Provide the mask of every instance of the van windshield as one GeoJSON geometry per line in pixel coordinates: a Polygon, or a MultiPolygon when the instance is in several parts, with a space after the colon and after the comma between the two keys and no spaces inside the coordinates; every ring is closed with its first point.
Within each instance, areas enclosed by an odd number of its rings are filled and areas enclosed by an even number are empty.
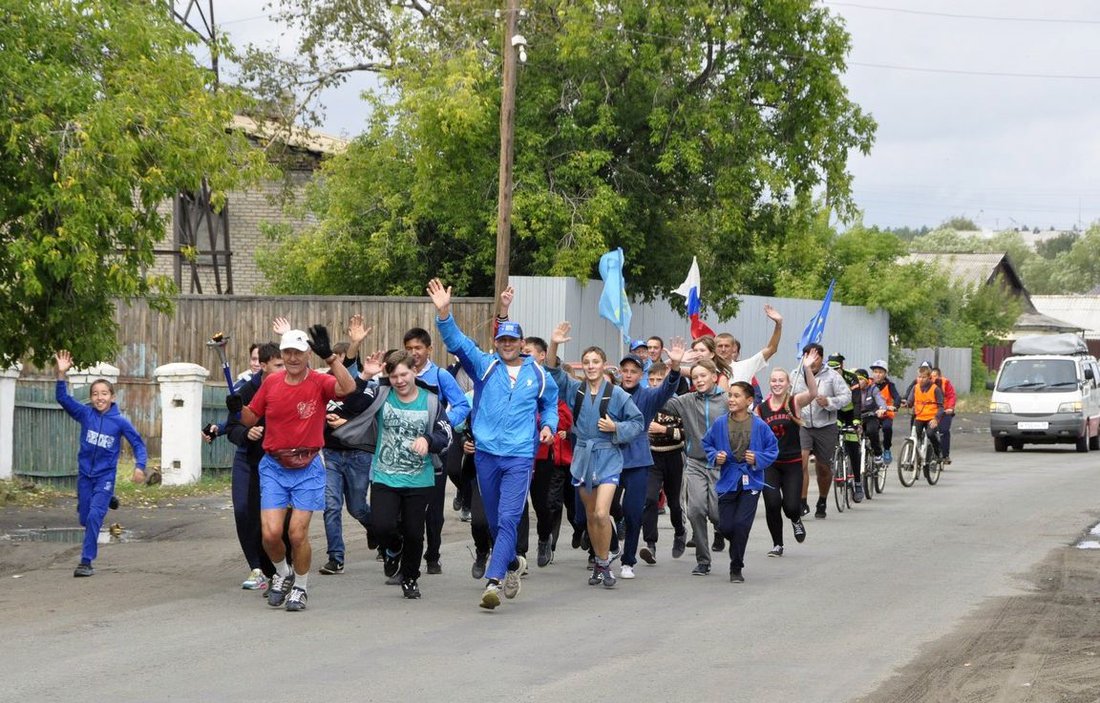
{"type": "Polygon", "coordinates": [[[1077,387],[1076,365],[1074,361],[1066,359],[1021,359],[1006,361],[998,380],[996,390],[1004,392],[1065,392],[1077,387]]]}

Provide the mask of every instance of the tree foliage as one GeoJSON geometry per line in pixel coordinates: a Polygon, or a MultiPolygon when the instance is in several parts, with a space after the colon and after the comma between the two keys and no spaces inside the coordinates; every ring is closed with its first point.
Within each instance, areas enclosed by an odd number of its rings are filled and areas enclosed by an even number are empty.
{"type": "MultiPolygon", "coordinates": [[[[596,4],[533,0],[519,28],[528,41],[528,59],[519,72],[516,104],[515,177],[511,271],[515,274],[593,277],[599,256],[612,247],[624,247],[629,289],[648,298],[666,294],[681,281],[693,255],[698,255],[707,290],[705,302],[727,315],[735,311],[737,293],[772,293],[778,277],[794,272],[787,258],[772,256],[810,238],[820,211],[815,193],[829,213],[852,216],[848,153],[870,149],[875,122],[850,100],[840,79],[850,40],[839,19],[813,0],[746,0],[716,5],[705,0],[617,0],[596,4]]],[[[279,0],[284,19],[301,31],[300,64],[289,64],[255,51],[247,53],[245,80],[270,96],[285,95],[279,84],[315,87],[359,69],[378,71],[382,87],[366,98],[371,113],[367,130],[343,156],[331,160],[306,202],[319,224],[301,238],[284,237],[260,263],[279,292],[419,293],[427,276],[442,275],[465,295],[490,293],[494,260],[500,91],[498,3],[485,0],[434,5],[363,0],[279,0]],[[358,261],[355,273],[343,265],[349,256],[358,261]]]]}
{"type": "Polygon", "coordinates": [[[163,3],[91,0],[0,0],[0,245],[0,365],[28,355],[44,364],[56,348],[70,348],[77,363],[91,363],[112,356],[117,345],[113,317],[115,299],[148,298],[157,310],[168,310],[171,281],[145,273],[153,262],[153,247],[165,235],[165,220],[157,208],[180,189],[197,189],[205,173],[216,187],[227,187],[261,171],[262,155],[225,130],[237,99],[228,93],[209,93],[207,73],[198,68],[188,50],[190,36],[172,21],[163,3]]]}

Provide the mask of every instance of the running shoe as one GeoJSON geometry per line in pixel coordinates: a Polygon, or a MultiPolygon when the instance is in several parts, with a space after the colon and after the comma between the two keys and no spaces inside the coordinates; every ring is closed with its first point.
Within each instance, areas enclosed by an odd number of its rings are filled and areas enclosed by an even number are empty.
{"type": "Polygon", "coordinates": [[[603,567],[602,576],[603,584],[604,588],[609,589],[613,588],[616,584],[617,580],[609,564],[603,567]]]}
{"type": "Polygon", "coordinates": [[[80,562],[74,571],[73,576],[76,577],[89,577],[94,575],[94,569],[90,563],[80,562]]]}
{"type": "Polygon", "coordinates": [[[343,562],[337,561],[334,559],[329,559],[319,570],[319,574],[327,575],[342,574],[344,570],[344,566],[343,562]]]}
{"type": "Polygon", "coordinates": [[[826,518],[826,501],[823,497],[817,501],[815,514],[815,518],[820,519],[826,518]]]}
{"type": "Polygon", "coordinates": [[[442,574],[442,569],[440,561],[436,561],[428,562],[426,568],[427,574],[432,575],[437,575],[442,574]]]}
{"type": "Polygon", "coordinates": [[[466,523],[472,522],[472,512],[467,508],[462,508],[460,515],[460,521],[466,523]]]}
{"type": "Polygon", "coordinates": [[[421,595],[416,579],[405,579],[401,584],[403,597],[407,599],[419,599],[421,595]]]}
{"type": "Polygon", "coordinates": [[[691,573],[692,575],[703,576],[709,575],[710,571],[710,565],[708,564],[698,563],[691,573]]]}
{"type": "Polygon", "coordinates": [[[620,578],[625,579],[634,579],[635,577],[634,567],[632,565],[628,565],[624,564],[621,568],[620,573],[620,578]]]}
{"type": "Polygon", "coordinates": [[[109,501],[108,505],[109,509],[114,510],[119,509],[120,503],[117,496],[112,495],[109,501]]]}
{"type": "Polygon", "coordinates": [[[506,598],[513,599],[518,595],[521,589],[521,584],[520,575],[527,570],[527,562],[525,557],[521,556],[516,556],[517,568],[508,570],[506,574],[503,586],[503,593],[506,598]]]}
{"type": "Polygon", "coordinates": [[[283,577],[277,573],[273,575],[270,586],[267,590],[267,595],[268,605],[272,607],[282,607],[286,601],[294,582],[294,576],[293,572],[289,576],[283,577]]]}
{"type": "Polygon", "coordinates": [[[646,563],[650,565],[656,564],[656,545],[653,543],[647,543],[647,545],[639,550],[639,557],[646,563]]]}
{"type": "Polygon", "coordinates": [[[730,573],[730,583],[744,583],[745,580],[742,574],[742,570],[731,566],[730,573]]]}
{"type": "Polygon", "coordinates": [[[257,568],[256,569],[252,569],[249,575],[241,584],[241,588],[247,590],[257,590],[261,589],[266,581],[266,579],[261,569],[257,568]]]}
{"type": "Polygon", "coordinates": [[[810,510],[808,503],[804,498],[801,502],[801,515],[805,516],[809,514],[810,510]]]}
{"type": "Polygon", "coordinates": [[[471,575],[475,580],[479,580],[483,578],[486,570],[488,555],[488,553],[478,553],[471,568],[471,575]]]}
{"type": "Polygon", "coordinates": [[[948,465],[952,463],[951,458],[947,456],[942,458],[944,459],[942,460],[944,465],[948,465]]]}
{"type": "Polygon", "coordinates": [[[583,538],[582,532],[576,528],[574,529],[571,542],[571,546],[573,549],[577,549],[581,546],[583,538]]]}
{"type": "Polygon", "coordinates": [[[479,605],[482,608],[491,610],[496,608],[501,604],[500,593],[500,588],[499,584],[490,581],[483,592],[479,605]]]}
{"type": "Polygon", "coordinates": [[[285,608],[287,612],[296,612],[306,609],[307,599],[307,591],[298,587],[293,587],[285,601],[285,608]]]}
{"type": "Polygon", "coordinates": [[[712,550],[716,552],[720,552],[724,550],[725,546],[725,541],[724,537],[720,534],[715,534],[715,536],[712,545],[712,550]]]}
{"type": "Polygon", "coordinates": [[[673,538],[672,552],[672,556],[675,560],[679,558],[684,554],[686,547],[685,538],[684,534],[675,534],[673,538]]]}
{"type": "Polygon", "coordinates": [[[538,542],[537,555],[537,566],[542,568],[550,564],[553,559],[553,553],[551,549],[551,544],[549,540],[541,541],[538,542]]]}
{"type": "Polygon", "coordinates": [[[591,573],[588,581],[589,585],[595,586],[600,584],[603,579],[603,567],[598,564],[593,564],[591,573]]]}
{"type": "Polygon", "coordinates": [[[383,566],[384,574],[388,577],[393,577],[398,571],[401,553],[392,554],[387,548],[384,552],[383,566]]]}
{"type": "Polygon", "coordinates": [[[783,545],[775,545],[767,554],[768,557],[783,557],[783,545]]]}
{"type": "Polygon", "coordinates": [[[457,512],[463,508],[461,497],[457,494],[452,501],[452,510],[457,512]]]}
{"type": "Polygon", "coordinates": [[[806,535],[806,531],[801,519],[793,522],[792,524],[794,536],[797,542],[800,543],[804,542],[806,535]]]}
{"type": "Polygon", "coordinates": [[[892,453],[889,449],[885,449],[882,456],[883,460],[886,464],[891,464],[893,458],[892,453]]]}
{"type": "Polygon", "coordinates": [[[859,503],[863,501],[864,497],[864,489],[861,481],[854,484],[854,494],[853,499],[855,503],[859,503]]]}
{"type": "Polygon", "coordinates": [[[591,544],[589,536],[586,530],[582,532],[580,540],[580,546],[582,549],[587,551],[591,548],[591,544]]]}

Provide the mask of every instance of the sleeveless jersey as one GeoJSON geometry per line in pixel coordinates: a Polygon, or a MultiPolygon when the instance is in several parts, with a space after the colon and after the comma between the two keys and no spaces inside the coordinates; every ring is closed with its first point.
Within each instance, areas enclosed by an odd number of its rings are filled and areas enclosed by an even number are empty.
{"type": "Polygon", "coordinates": [[[777,410],[772,410],[769,395],[756,409],[760,418],[766,422],[777,439],[779,452],[776,462],[790,462],[796,459],[801,459],[801,450],[799,436],[799,425],[786,404],[777,410]]]}

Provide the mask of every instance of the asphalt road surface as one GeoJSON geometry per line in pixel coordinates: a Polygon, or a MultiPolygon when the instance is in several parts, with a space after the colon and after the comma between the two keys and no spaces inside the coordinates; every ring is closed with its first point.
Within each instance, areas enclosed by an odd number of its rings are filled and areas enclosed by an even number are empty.
{"type": "MultiPolygon", "coordinates": [[[[320,518],[314,519],[314,560],[308,611],[295,614],[269,608],[256,593],[236,587],[245,573],[224,497],[184,506],[116,514],[143,540],[102,547],[95,578],[72,579],[78,545],[0,545],[0,628],[5,644],[0,663],[0,701],[95,699],[113,701],[332,700],[547,701],[805,701],[894,700],[911,687],[900,675],[961,629],[976,627],[974,615],[998,599],[1039,597],[1032,571],[1100,521],[1098,454],[1076,454],[1069,445],[995,454],[988,433],[956,434],[953,462],[937,486],[902,487],[892,470],[885,493],[838,516],[831,501],[827,520],[806,519],[808,539],[798,546],[788,530],[783,558],[766,558],[770,543],[761,505],[747,552],[744,584],[729,583],[725,553],[716,556],[713,576],[691,577],[692,553],[670,559],[671,527],[663,520],[657,566],[638,565],[638,577],[610,591],[588,586],[585,555],[564,545],[549,568],[531,567],[519,597],[490,613],[477,607],[482,583],[470,578],[469,534],[448,507],[442,576],[421,576],[422,600],[409,602],[389,586],[351,519],[345,520],[349,562],[343,576],[319,576],[325,542],[320,518]]],[[[1032,683],[997,678],[986,700],[1043,700],[1004,693],[1032,683]]],[[[1085,673],[1079,700],[1096,700],[1100,677],[1085,673]]],[[[926,679],[924,700],[958,700],[958,691],[930,688],[926,679]]],[[[54,520],[47,511],[24,522],[54,520]]]]}

